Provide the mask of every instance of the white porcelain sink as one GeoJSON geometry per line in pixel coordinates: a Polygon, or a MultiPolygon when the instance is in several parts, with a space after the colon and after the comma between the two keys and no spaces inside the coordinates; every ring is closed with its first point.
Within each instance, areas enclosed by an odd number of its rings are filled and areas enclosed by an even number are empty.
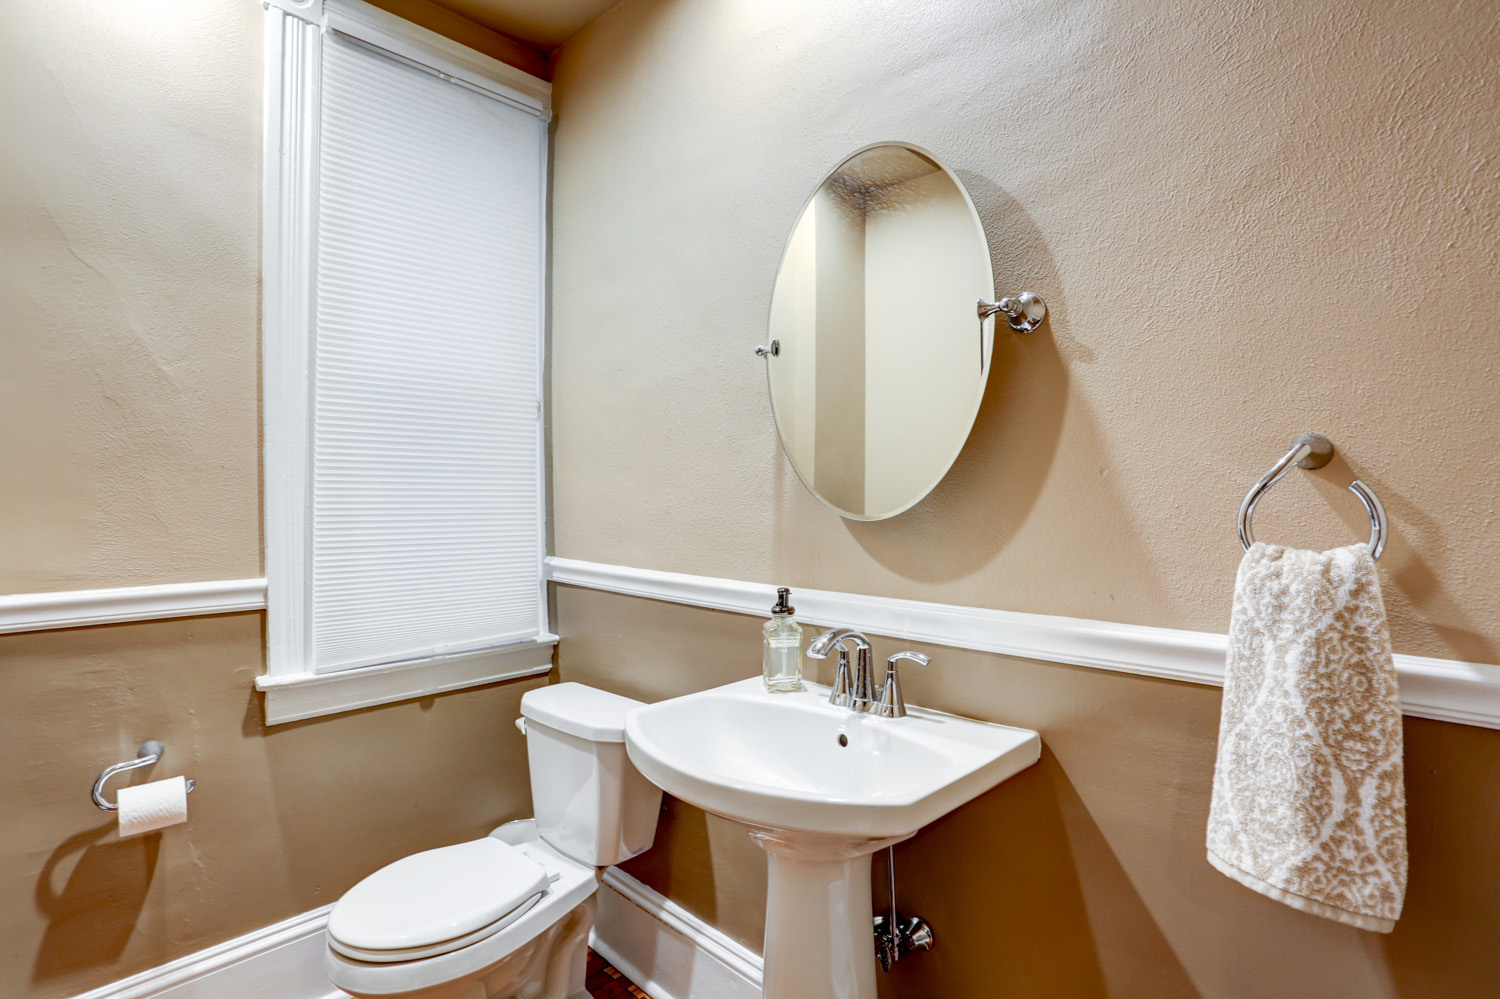
{"type": "Polygon", "coordinates": [[[770,854],[764,992],[769,999],[864,999],[875,996],[869,857],[877,850],[912,836],[922,827],[1038,761],[1041,741],[1037,733],[909,706],[905,719],[882,718],[827,704],[828,688],[812,685],[804,692],[771,694],[754,678],[636,709],[626,718],[626,745],[631,761],[654,784],[692,805],[748,825],[752,838],[770,854]]]}
{"type": "Polygon", "coordinates": [[[758,677],[634,710],[625,723],[629,758],[648,779],[675,796],[711,812],[755,826],[871,839],[904,838],[1038,760],[1041,742],[1037,733],[912,707],[905,719],[880,718],[827,704],[828,688],[813,686],[800,693],[766,694],[758,677]]]}

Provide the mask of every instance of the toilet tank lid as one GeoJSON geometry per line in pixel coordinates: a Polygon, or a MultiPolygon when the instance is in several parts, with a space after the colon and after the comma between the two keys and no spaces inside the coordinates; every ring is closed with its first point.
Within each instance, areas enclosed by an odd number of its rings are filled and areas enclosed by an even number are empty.
{"type": "Polygon", "coordinates": [[[568,682],[530,690],[521,698],[521,713],[526,718],[580,738],[597,742],[624,742],[625,715],[632,709],[643,706],[643,702],[574,682],[568,682]]]}

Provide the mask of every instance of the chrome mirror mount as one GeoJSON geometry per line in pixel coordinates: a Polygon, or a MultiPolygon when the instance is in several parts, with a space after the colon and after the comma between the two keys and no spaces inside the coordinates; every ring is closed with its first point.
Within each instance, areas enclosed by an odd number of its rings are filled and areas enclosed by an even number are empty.
{"type": "Polygon", "coordinates": [[[1044,320],[1047,313],[1046,304],[1040,296],[1028,291],[1023,291],[1017,295],[1003,298],[995,302],[988,302],[982,299],[977,302],[978,317],[981,321],[998,313],[1005,315],[1012,330],[1021,334],[1026,334],[1035,330],[1044,320]]]}

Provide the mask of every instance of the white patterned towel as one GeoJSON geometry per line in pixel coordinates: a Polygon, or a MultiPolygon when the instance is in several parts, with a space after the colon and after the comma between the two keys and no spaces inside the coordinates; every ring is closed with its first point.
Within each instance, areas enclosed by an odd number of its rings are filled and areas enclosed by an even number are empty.
{"type": "Polygon", "coordinates": [[[1232,879],[1298,909],[1368,930],[1391,932],[1403,906],[1407,875],[1407,860],[1401,711],[1384,607],[1374,563],[1364,543],[1321,553],[1256,543],[1247,551],[1238,572],[1230,632],[1218,751],[1207,834],[1208,862],[1232,879]]]}

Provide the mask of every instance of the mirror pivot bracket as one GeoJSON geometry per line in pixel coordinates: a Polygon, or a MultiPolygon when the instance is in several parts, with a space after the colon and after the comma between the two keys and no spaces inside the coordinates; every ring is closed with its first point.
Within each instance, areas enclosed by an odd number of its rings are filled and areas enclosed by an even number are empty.
{"type": "Polygon", "coordinates": [[[1017,295],[1003,298],[995,302],[987,302],[981,299],[977,304],[978,318],[982,320],[998,313],[1004,314],[1011,328],[1018,333],[1025,334],[1035,330],[1045,318],[1047,312],[1045,303],[1041,297],[1032,292],[1022,292],[1017,295]]]}

